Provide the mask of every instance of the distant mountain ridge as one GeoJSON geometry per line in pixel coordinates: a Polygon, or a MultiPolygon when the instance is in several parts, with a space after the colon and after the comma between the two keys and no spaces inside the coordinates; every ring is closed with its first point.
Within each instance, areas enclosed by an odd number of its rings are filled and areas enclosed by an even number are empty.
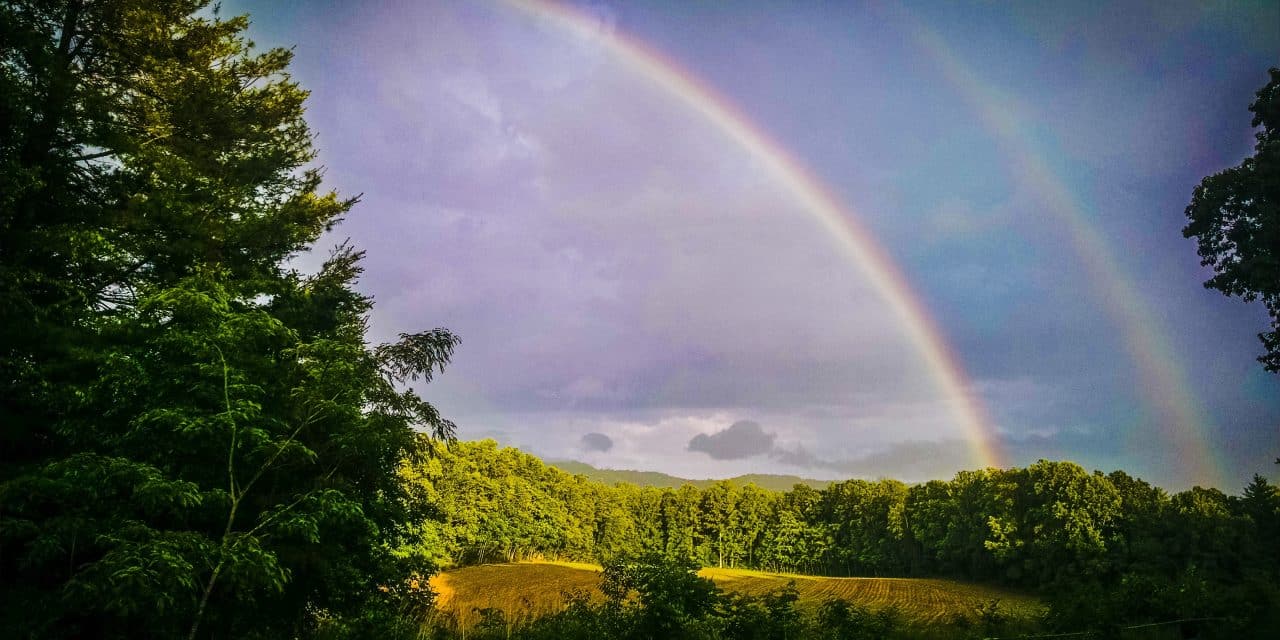
{"type": "MultiPolygon", "coordinates": [[[[568,460],[546,460],[546,464],[571,474],[582,475],[592,480],[606,484],[627,483],[640,486],[662,488],[677,488],[688,483],[704,490],[720,480],[717,479],[687,479],[653,471],[601,469],[580,461],[568,460]]],[[[790,475],[762,474],[746,474],[727,479],[738,485],[753,484],[764,489],[783,492],[791,490],[796,484],[802,484],[820,490],[830,485],[833,481],[811,479],[790,475]]]]}

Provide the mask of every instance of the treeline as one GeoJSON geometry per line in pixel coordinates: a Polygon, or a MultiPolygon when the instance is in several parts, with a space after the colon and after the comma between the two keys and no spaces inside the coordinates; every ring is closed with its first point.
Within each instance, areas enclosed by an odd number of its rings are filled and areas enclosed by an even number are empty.
{"type": "Polygon", "coordinates": [[[603,484],[560,471],[523,452],[484,441],[458,443],[434,459],[404,468],[402,478],[433,517],[418,533],[416,552],[440,564],[508,561],[532,557],[603,561],[643,553],[658,553],[707,565],[843,576],[937,576],[998,583],[1038,591],[1055,602],[1054,612],[1066,623],[1077,620],[1236,616],[1255,618],[1280,606],[1275,586],[1280,575],[1280,490],[1257,475],[1238,497],[1199,487],[1172,494],[1123,472],[1089,472],[1074,463],[1042,461],[1025,468],[961,471],[951,480],[909,485],[893,480],[837,482],[820,491],[801,484],[783,493],[723,481],[702,490],[689,484],[676,489],[603,484]],[[1110,601],[1120,602],[1115,611],[1100,610],[1110,601]]]}

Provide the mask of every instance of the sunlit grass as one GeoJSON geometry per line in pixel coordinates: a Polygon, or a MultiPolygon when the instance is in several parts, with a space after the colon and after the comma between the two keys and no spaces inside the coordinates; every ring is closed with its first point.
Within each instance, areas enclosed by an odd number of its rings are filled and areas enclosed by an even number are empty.
{"type": "MultiPolygon", "coordinates": [[[[704,568],[699,573],[727,591],[751,594],[758,594],[781,588],[794,579],[802,607],[813,607],[828,599],[837,598],[876,610],[896,608],[906,623],[921,625],[949,624],[958,616],[973,618],[978,606],[999,599],[1001,612],[1013,618],[1030,619],[1043,613],[1043,605],[1031,596],[988,586],[941,579],[875,578],[834,578],[726,568],[704,568]]],[[[598,601],[601,566],[584,563],[538,561],[474,566],[446,572],[434,577],[430,584],[439,595],[439,610],[456,617],[461,626],[469,627],[479,619],[479,609],[501,609],[509,619],[530,618],[560,610],[566,603],[565,593],[579,589],[598,601]]]]}

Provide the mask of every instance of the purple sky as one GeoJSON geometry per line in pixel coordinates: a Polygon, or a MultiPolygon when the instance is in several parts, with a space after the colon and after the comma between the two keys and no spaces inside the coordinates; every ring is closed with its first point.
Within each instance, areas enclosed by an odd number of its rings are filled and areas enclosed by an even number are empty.
{"type": "Polygon", "coordinates": [[[1022,126],[1024,142],[1075,196],[1158,322],[1189,387],[1183,390],[1209,419],[1205,431],[1233,492],[1257,471],[1274,477],[1280,446],[1280,379],[1255,363],[1264,310],[1204,289],[1193,242],[1181,238],[1184,207],[1201,176],[1234,164],[1252,151],[1247,104],[1280,58],[1280,9],[1276,4],[1205,10],[1192,3],[1023,5],[958,9],[951,3],[912,4],[904,23],[882,6],[822,3],[602,3],[577,6],[597,21],[596,33],[585,38],[497,2],[226,3],[223,11],[254,14],[253,36],[261,45],[296,44],[295,75],[312,92],[309,114],[331,186],[364,199],[326,244],[348,237],[369,252],[363,289],[375,295],[374,338],[444,325],[464,338],[451,368],[423,392],[471,438],[492,437],[540,455],[699,477],[773,471],[820,477],[941,478],[977,463],[929,370],[869,282],[788,190],[704,118],[618,59],[609,41],[625,33],[676,61],[727,98],[810,168],[854,211],[904,273],[957,354],[1017,465],[1043,457],[1073,459],[1091,468],[1124,468],[1175,489],[1198,481],[1168,442],[1144,378],[1104,297],[1046,208],[1048,195],[1020,172],[1017,160],[914,36],[911,25],[934,31],[1022,126]]]}

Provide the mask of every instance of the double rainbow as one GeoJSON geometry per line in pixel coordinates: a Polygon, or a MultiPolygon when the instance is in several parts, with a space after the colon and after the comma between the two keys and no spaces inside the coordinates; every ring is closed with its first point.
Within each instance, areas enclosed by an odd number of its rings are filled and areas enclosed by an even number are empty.
{"type": "MultiPolygon", "coordinates": [[[[980,399],[976,397],[963,368],[921,300],[897,266],[858,220],[858,216],[794,155],[707,83],[651,46],[625,33],[615,33],[603,43],[615,60],[694,112],[761,164],[829,234],[846,258],[867,278],[901,324],[905,334],[921,356],[951,412],[961,426],[976,464],[999,467],[1008,465],[999,437],[980,399]]],[[[1091,279],[1102,285],[1102,296],[1125,335],[1130,354],[1145,376],[1148,405],[1155,407],[1166,436],[1193,479],[1215,485],[1223,478],[1203,435],[1208,423],[1193,402],[1184,376],[1152,316],[1130,281],[1123,276],[1100,234],[1090,224],[1082,206],[1041,155],[1022,138],[1018,120],[947,47],[938,35],[918,23],[912,31],[924,50],[936,59],[943,73],[977,112],[985,125],[1044,196],[1072,242],[1091,279]]],[[[599,21],[579,10],[550,0],[508,0],[509,5],[551,25],[587,39],[599,32],[599,21]]]]}

